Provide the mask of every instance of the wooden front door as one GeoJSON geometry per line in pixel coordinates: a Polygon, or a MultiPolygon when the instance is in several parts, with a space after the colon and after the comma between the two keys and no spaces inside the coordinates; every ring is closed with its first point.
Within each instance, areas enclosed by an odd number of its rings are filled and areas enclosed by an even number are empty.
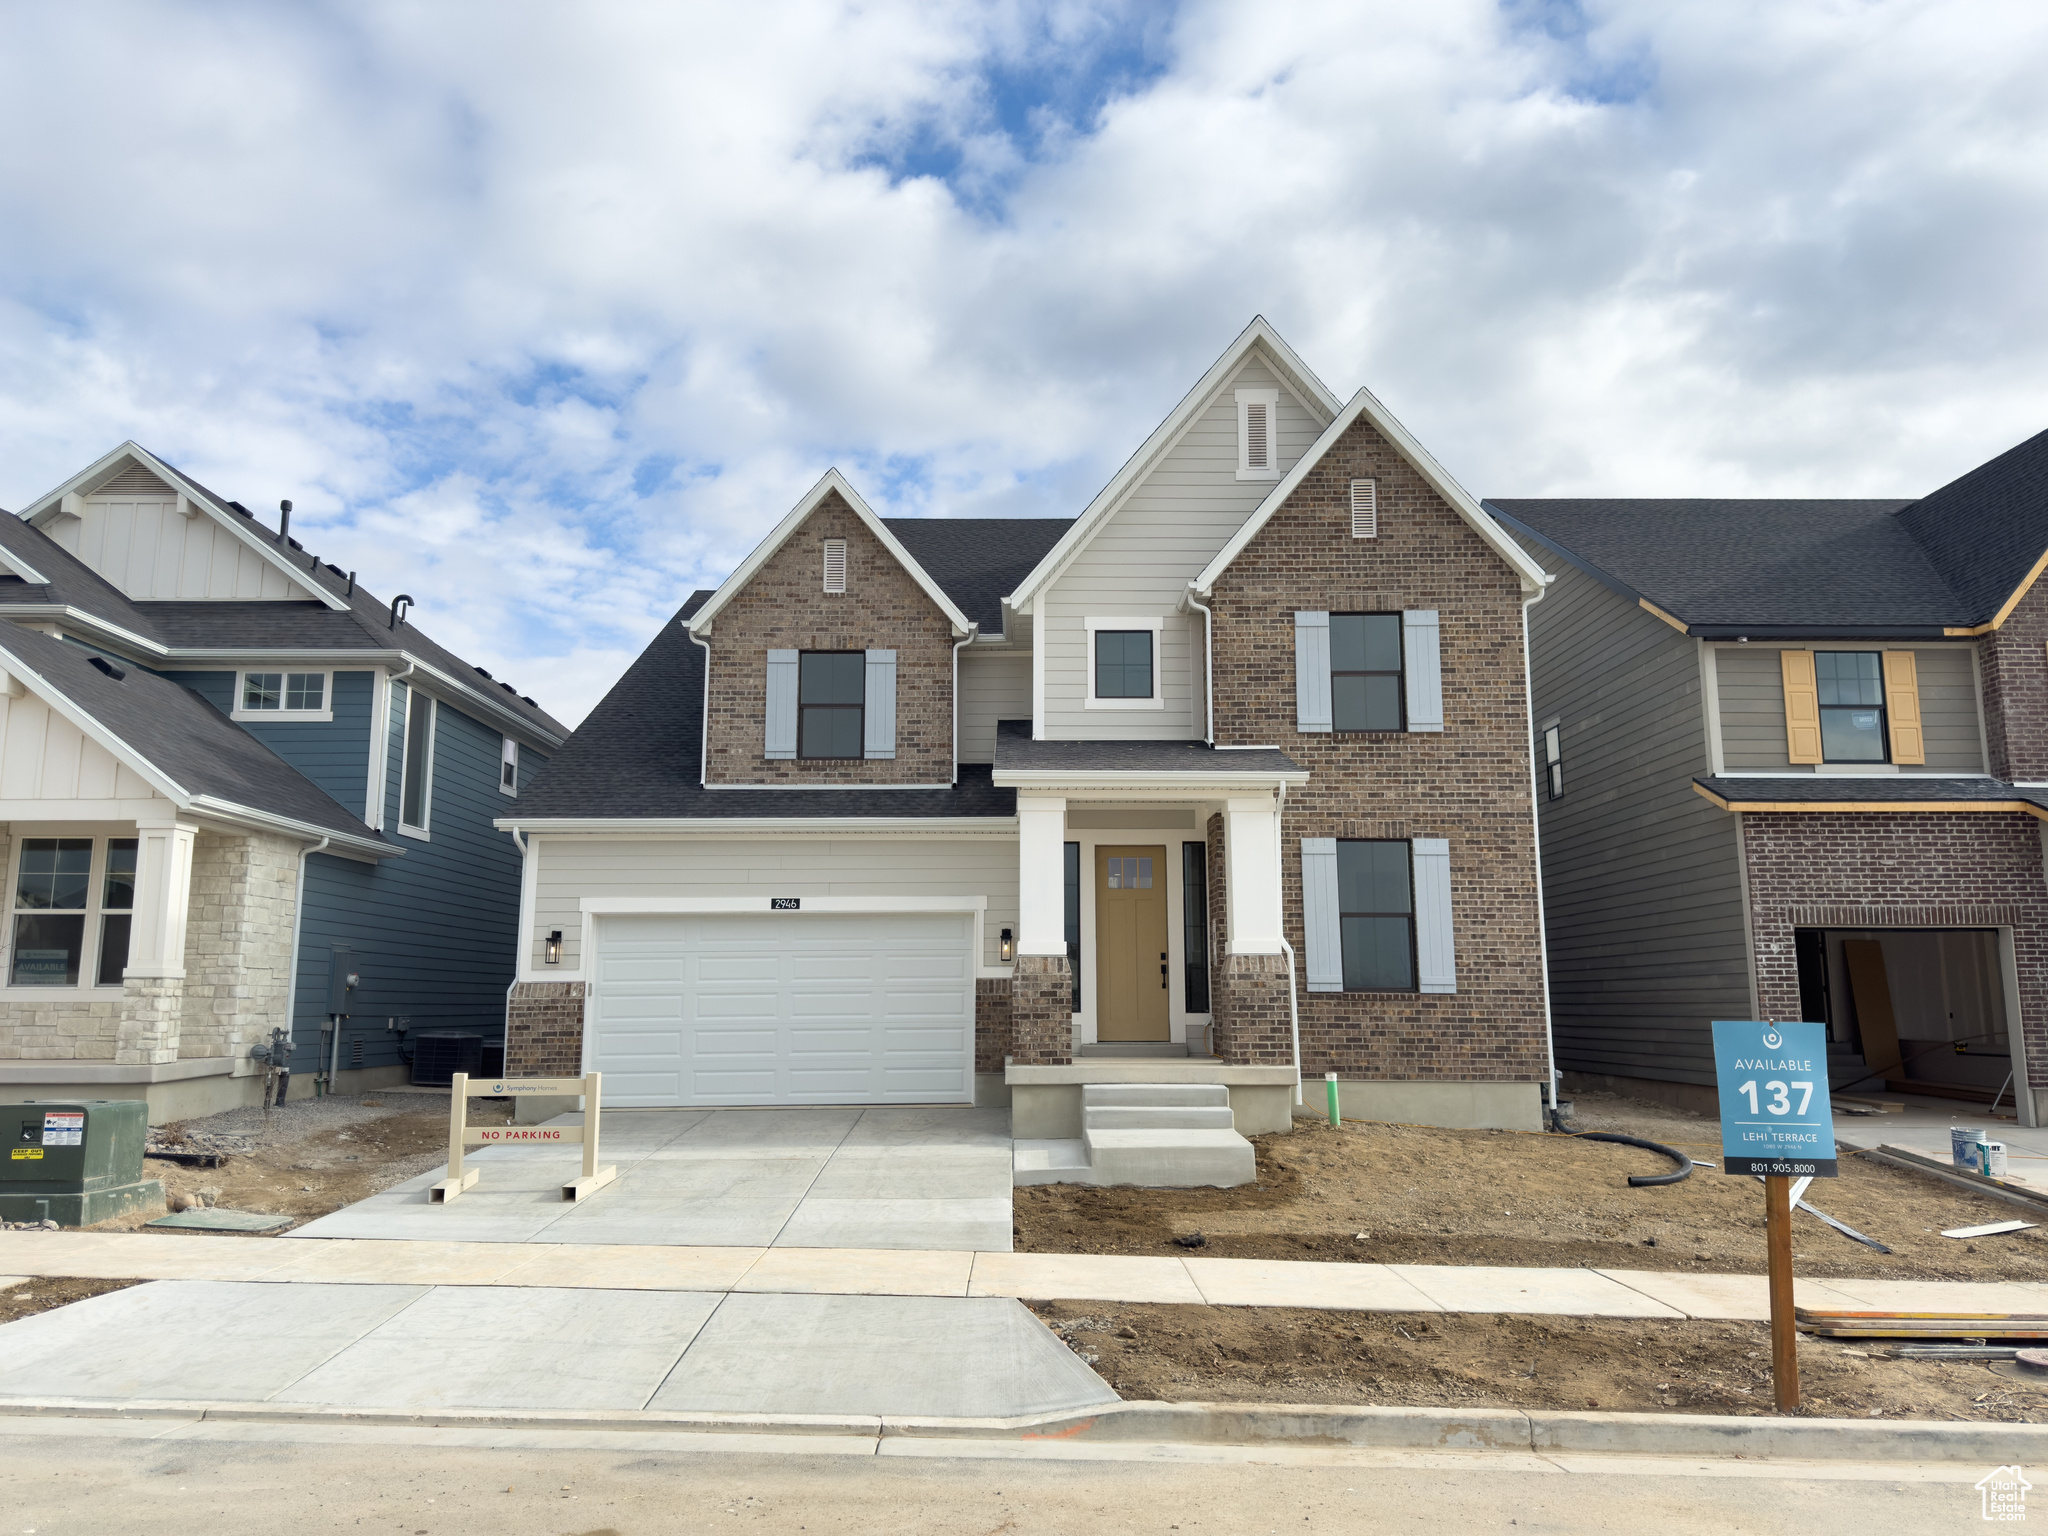
{"type": "Polygon", "coordinates": [[[1166,848],[1157,846],[1099,847],[1096,852],[1096,913],[1097,1039],[1101,1042],[1166,1042],[1169,1038],[1166,848]]]}

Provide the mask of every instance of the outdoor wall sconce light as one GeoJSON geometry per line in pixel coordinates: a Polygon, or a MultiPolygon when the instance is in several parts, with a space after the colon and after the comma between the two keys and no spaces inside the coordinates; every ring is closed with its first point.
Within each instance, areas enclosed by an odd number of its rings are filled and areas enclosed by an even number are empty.
{"type": "Polygon", "coordinates": [[[560,963],[561,951],[562,933],[559,929],[550,932],[546,940],[545,953],[545,963],[549,965],[556,965],[560,963]]]}
{"type": "Polygon", "coordinates": [[[1000,931],[999,950],[1001,962],[1010,963],[1014,958],[1014,944],[1013,931],[1009,928],[1005,928],[1000,931]]]}

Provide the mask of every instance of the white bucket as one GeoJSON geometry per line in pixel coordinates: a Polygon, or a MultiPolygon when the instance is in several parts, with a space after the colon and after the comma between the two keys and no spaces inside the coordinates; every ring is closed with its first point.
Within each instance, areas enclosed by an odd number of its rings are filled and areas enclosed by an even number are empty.
{"type": "Polygon", "coordinates": [[[1997,1141],[1980,1140],[1972,1146],[1975,1164],[1975,1171],[1987,1177],[2004,1178],[2007,1172],[2007,1150],[2004,1143],[1997,1141]]]}
{"type": "Polygon", "coordinates": [[[1964,1128],[1951,1126],[1952,1165],[1957,1168],[1974,1171],[1976,1162],[1975,1143],[1984,1140],[1988,1131],[1983,1127],[1964,1128]]]}

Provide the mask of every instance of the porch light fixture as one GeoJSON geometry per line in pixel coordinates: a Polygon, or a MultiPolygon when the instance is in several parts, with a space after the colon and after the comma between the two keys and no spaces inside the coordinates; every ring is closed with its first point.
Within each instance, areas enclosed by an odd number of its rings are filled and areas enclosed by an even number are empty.
{"type": "Polygon", "coordinates": [[[549,965],[559,965],[561,954],[562,930],[553,930],[547,937],[545,949],[545,963],[549,965]]]}
{"type": "Polygon", "coordinates": [[[999,948],[1000,960],[1005,963],[1011,963],[1014,958],[1014,944],[1013,929],[1005,928],[1000,931],[999,948]]]}

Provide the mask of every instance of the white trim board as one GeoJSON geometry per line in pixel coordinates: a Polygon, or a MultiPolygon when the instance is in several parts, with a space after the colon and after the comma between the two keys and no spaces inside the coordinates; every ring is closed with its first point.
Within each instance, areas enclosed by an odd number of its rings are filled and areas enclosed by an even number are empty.
{"type": "MultiPolygon", "coordinates": [[[[579,899],[578,910],[587,915],[734,915],[772,912],[770,895],[736,897],[623,897],[585,896],[579,899]]],[[[798,895],[803,907],[787,915],[800,918],[805,912],[878,914],[899,913],[983,913],[988,907],[986,895],[916,897],[912,896],[886,896],[874,897],[798,895]]]]}

